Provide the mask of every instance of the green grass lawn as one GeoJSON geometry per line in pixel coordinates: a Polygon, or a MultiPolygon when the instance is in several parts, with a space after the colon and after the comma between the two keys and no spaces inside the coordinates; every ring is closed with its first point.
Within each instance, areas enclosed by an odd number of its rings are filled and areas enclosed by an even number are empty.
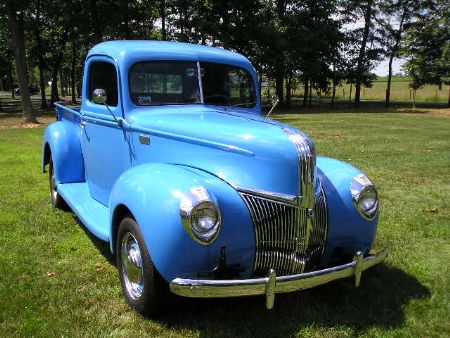
{"type": "Polygon", "coordinates": [[[347,282],[339,282],[307,291],[276,296],[274,311],[266,311],[264,297],[216,300],[199,300],[183,299],[176,301],[166,316],[152,320],[146,319],[129,309],[121,293],[118,275],[107,245],[89,235],[72,213],[53,209],[50,202],[47,176],[41,173],[41,142],[44,129],[0,128],[0,336],[89,336],[252,337],[278,336],[339,337],[369,336],[374,337],[401,337],[448,336],[450,332],[450,269],[450,114],[416,112],[412,113],[351,113],[320,113],[275,115],[277,119],[303,129],[314,138],[319,154],[347,161],[365,171],[377,185],[381,198],[381,217],[376,246],[390,246],[391,253],[386,263],[363,274],[360,288],[355,289],[347,282]]]}

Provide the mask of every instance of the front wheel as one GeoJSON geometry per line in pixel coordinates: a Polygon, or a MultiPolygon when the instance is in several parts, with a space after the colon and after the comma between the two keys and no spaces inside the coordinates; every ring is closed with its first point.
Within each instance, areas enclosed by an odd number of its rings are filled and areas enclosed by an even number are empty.
{"type": "Polygon", "coordinates": [[[118,270],[123,292],[128,303],[133,309],[146,316],[152,316],[160,311],[164,310],[165,303],[168,299],[169,288],[167,284],[155,268],[150,257],[137,222],[132,217],[126,217],[121,222],[119,226],[116,247],[116,254],[118,270]]]}

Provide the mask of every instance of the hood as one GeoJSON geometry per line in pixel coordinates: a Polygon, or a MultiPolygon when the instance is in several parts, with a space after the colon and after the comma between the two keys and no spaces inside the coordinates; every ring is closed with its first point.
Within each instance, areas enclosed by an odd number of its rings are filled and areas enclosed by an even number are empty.
{"type": "Polygon", "coordinates": [[[134,130],[139,130],[133,137],[137,164],[152,162],[170,163],[192,167],[208,172],[226,181],[235,188],[252,189],[291,195],[298,195],[299,162],[297,149],[284,128],[292,129],[294,128],[257,115],[228,110],[220,110],[204,106],[192,106],[187,107],[170,106],[162,107],[142,108],[132,111],[127,117],[134,130]],[[139,135],[146,132],[150,135],[151,141],[150,147],[139,143],[139,135]]]}

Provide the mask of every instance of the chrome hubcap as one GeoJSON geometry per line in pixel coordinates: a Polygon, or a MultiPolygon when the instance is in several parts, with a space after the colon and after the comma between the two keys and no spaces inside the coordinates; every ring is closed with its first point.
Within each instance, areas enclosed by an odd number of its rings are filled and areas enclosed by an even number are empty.
{"type": "Polygon", "coordinates": [[[123,237],[121,245],[121,256],[122,270],[126,292],[132,299],[137,300],[142,296],[144,285],[142,261],[141,251],[137,241],[133,235],[128,231],[123,237]]]}

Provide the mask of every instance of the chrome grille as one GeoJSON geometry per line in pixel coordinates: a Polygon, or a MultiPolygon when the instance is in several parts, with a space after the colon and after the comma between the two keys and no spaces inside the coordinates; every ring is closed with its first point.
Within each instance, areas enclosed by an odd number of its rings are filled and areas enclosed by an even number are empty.
{"type": "Polygon", "coordinates": [[[316,267],[323,253],[327,236],[328,221],[328,217],[326,199],[325,194],[322,189],[316,197],[314,209],[313,226],[309,240],[306,256],[309,258],[306,263],[305,270],[311,270],[316,267]]]}
{"type": "Polygon", "coordinates": [[[269,269],[274,269],[278,275],[296,274],[315,267],[323,252],[327,231],[327,213],[325,196],[322,190],[316,198],[312,226],[309,235],[307,227],[307,214],[308,210],[291,203],[287,203],[258,195],[252,194],[247,191],[240,193],[247,205],[252,217],[255,229],[256,243],[256,254],[254,268],[254,274],[259,276],[266,275],[269,269]]]}

